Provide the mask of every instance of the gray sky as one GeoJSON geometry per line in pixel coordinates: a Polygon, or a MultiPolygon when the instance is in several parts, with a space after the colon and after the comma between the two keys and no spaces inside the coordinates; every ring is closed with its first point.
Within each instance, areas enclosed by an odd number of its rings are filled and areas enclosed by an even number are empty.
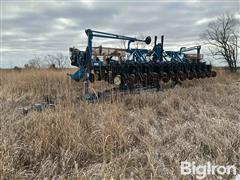
{"type": "MultiPolygon", "coordinates": [[[[117,1],[95,1],[87,0],[83,1],[67,0],[63,1],[31,0],[3,0],[1,6],[1,29],[2,36],[1,59],[0,68],[19,66],[24,65],[27,61],[35,56],[43,56],[48,54],[63,53],[67,55],[69,47],[74,46],[81,49],[85,49],[87,37],[84,30],[90,28],[95,30],[104,31],[138,37],[143,36],[165,35],[165,47],[168,49],[175,49],[184,46],[199,44],[199,36],[206,28],[208,23],[221,14],[227,12],[235,13],[236,17],[240,18],[240,0],[232,1],[206,1],[202,0],[168,1],[119,0],[117,1]]],[[[99,45],[102,41],[95,39],[96,45],[99,45]]],[[[113,42],[109,41],[108,45],[113,42]]]]}

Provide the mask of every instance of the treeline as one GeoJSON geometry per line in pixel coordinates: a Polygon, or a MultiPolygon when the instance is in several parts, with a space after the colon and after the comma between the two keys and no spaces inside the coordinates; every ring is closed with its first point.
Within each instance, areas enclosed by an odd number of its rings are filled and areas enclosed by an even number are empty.
{"type": "MultiPolygon", "coordinates": [[[[50,55],[50,54],[43,57],[37,56],[36,56],[28,61],[29,62],[25,64],[24,67],[22,68],[27,69],[34,69],[47,68],[58,69],[69,68],[70,66],[70,62],[69,57],[61,53],[58,53],[54,55],[50,55]]],[[[19,70],[22,69],[21,67],[15,66],[14,68],[15,70],[19,70]]]]}

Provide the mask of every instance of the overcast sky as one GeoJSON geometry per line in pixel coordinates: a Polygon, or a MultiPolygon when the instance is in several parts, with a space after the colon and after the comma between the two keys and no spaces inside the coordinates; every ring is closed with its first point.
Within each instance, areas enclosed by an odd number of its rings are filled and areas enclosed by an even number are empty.
{"type": "MultiPolygon", "coordinates": [[[[2,56],[0,68],[19,66],[24,65],[27,61],[35,56],[43,56],[48,54],[63,53],[68,55],[68,48],[74,46],[81,49],[85,49],[87,37],[84,30],[89,28],[97,30],[138,37],[143,36],[165,35],[165,47],[169,49],[174,49],[189,45],[200,44],[199,36],[206,28],[208,23],[221,14],[227,12],[235,13],[238,18],[240,18],[240,0],[232,1],[203,1],[198,0],[172,1],[143,1],[138,0],[98,1],[87,0],[83,1],[67,0],[63,1],[31,0],[3,0],[1,5],[2,35],[2,45],[1,50],[2,56]]],[[[102,41],[95,39],[96,45],[99,45],[102,41]]]]}

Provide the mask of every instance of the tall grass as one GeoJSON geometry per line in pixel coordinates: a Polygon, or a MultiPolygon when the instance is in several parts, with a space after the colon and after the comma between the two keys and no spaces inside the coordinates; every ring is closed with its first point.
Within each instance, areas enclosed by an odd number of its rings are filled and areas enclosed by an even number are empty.
{"type": "MultiPolygon", "coordinates": [[[[240,153],[240,76],[227,74],[223,71],[218,72],[218,77],[214,79],[204,79],[184,82],[182,87],[164,90],[163,92],[142,92],[137,95],[127,95],[115,98],[114,101],[107,101],[95,104],[91,104],[80,101],[79,97],[82,93],[82,83],[73,82],[67,78],[65,71],[44,70],[18,71],[2,71],[0,82],[0,130],[1,134],[0,143],[0,173],[1,179],[111,179],[176,179],[183,178],[180,174],[180,162],[186,160],[201,163],[211,162],[215,164],[225,164],[236,165],[239,169],[240,153]],[[28,105],[42,100],[42,95],[50,95],[56,97],[58,103],[55,110],[49,109],[41,113],[32,111],[25,116],[17,109],[22,106],[28,105]]],[[[102,88],[101,82],[93,87],[97,89],[102,88]]]]}

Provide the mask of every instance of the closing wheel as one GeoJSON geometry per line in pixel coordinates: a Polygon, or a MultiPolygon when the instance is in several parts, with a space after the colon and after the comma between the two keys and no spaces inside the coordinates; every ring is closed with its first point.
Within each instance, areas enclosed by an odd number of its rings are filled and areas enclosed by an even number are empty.
{"type": "Polygon", "coordinates": [[[113,71],[109,71],[107,75],[108,81],[110,83],[112,83],[113,79],[112,75],[113,77],[112,72],[113,71]]]}
{"type": "Polygon", "coordinates": [[[198,78],[198,75],[196,71],[193,71],[192,73],[194,78],[198,78]]]}
{"type": "Polygon", "coordinates": [[[202,71],[201,73],[201,77],[202,79],[206,77],[206,73],[202,71]]]}
{"type": "Polygon", "coordinates": [[[173,81],[177,81],[179,79],[178,74],[173,72],[174,71],[170,71],[170,73],[169,73],[172,80],[173,81]]]}
{"type": "Polygon", "coordinates": [[[89,80],[92,84],[95,80],[95,74],[94,73],[90,73],[89,76],[89,80]]]}
{"type": "Polygon", "coordinates": [[[114,80],[114,84],[119,86],[121,83],[121,77],[122,76],[118,75],[116,77],[115,75],[113,82],[114,80]]]}
{"type": "Polygon", "coordinates": [[[143,73],[142,76],[142,84],[143,86],[147,86],[148,82],[148,75],[145,73],[143,73]]]}
{"type": "Polygon", "coordinates": [[[131,84],[134,84],[135,82],[136,77],[135,74],[130,74],[129,79],[131,82],[131,84]]]}
{"type": "Polygon", "coordinates": [[[212,77],[216,77],[217,75],[218,74],[214,71],[211,71],[211,75],[212,77]]]}
{"type": "Polygon", "coordinates": [[[194,75],[193,72],[189,71],[187,71],[187,78],[190,80],[194,79],[194,75]]]}
{"type": "Polygon", "coordinates": [[[158,73],[154,72],[152,72],[150,73],[151,77],[151,81],[152,85],[157,86],[159,83],[159,77],[158,73]]]}
{"type": "Polygon", "coordinates": [[[170,82],[169,81],[170,79],[168,75],[166,74],[168,73],[162,72],[161,71],[160,76],[161,78],[164,83],[170,82]]]}
{"type": "Polygon", "coordinates": [[[178,71],[178,76],[181,81],[182,81],[186,80],[187,76],[183,71],[178,71]]]}
{"type": "Polygon", "coordinates": [[[210,78],[212,74],[210,73],[212,72],[207,72],[206,75],[209,79],[210,78]]]}
{"type": "Polygon", "coordinates": [[[201,72],[196,72],[197,76],[196,77],[197,79],[201,78],[201,72]]]}

